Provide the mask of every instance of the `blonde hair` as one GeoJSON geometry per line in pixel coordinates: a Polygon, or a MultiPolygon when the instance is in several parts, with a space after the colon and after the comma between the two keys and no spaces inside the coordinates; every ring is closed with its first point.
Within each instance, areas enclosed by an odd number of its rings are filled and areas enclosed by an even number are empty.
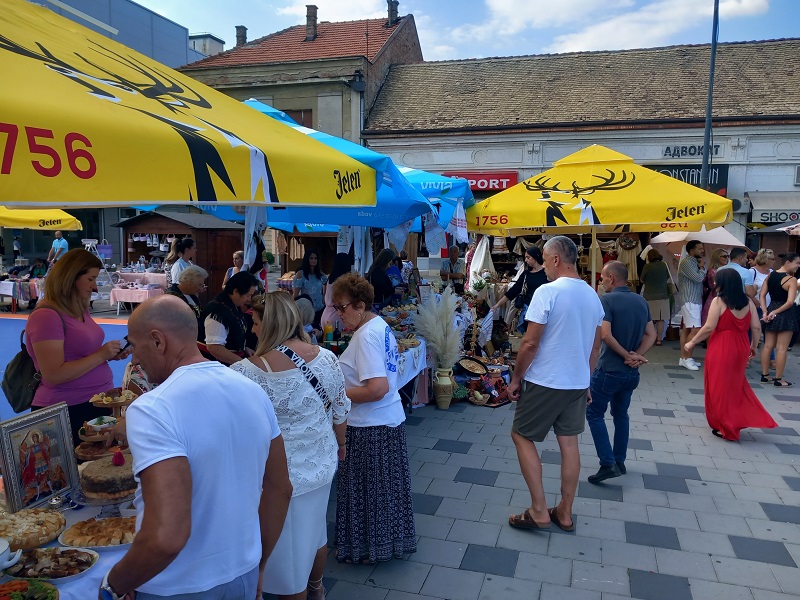
{"type": "Polygon", "coordinates": [[[762,248],[757,252],[755,259],[755,263],[760,266],[766,265],[769,258],[774,258],[774,254],[773,250],[769,249],[762,248]]]}
{"type": "Polygon", "coordinates": [[[718,268],[720,265],[720,258],[722,254],[729,254],[729,252],[723,248],[717,248],[712,254],[710,268],[718,268]]]}
{"type": "Polygon", "coordinates": [[[237,258],[244,260],[244,251],[242,250],[238,250],[233,253],[233,256],[234,260],[237,258]]]}
{"type": "Polygon", "coordinates": [[[75,285],[78,279],[92,269],[100,269],[104,266],[98,257],[84,249],[73,249],[64,254],[49,271],[45,280],[44,302],[60,312],[80,319],[89,308],[89,300],[80,296],[77,291],[75,285]]]}
{"type": "Polygon", "coordinates": [[[258,334],[259,339],[255,355],[262,356],[288,340],[295,338],[310,344],[310,339],[303,327],[304,325],[297,305],[289,293],[282,291],[275,291],[253,298],[253,311],[257,313],[262,322],[258,334]]]}

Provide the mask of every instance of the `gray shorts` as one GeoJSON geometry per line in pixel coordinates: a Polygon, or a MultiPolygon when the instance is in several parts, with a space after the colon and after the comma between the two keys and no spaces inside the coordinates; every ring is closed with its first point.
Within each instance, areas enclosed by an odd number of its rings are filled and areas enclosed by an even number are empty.
{"type": "MultiPolygon", "coordinates": [[[[194,593],[180,594],[169,596],[170,600],[247,600],[255,598],[258,585],[259,571],[258,565],[255,569],[243,575],[236,578],[228,583],[222,584],[210,590],[194,593]]],[[[136,592],[136,600],[164,600],[165,596],[136,592]]]]}
{"type": "Polygon", "coordinates": [[[523,380],[519,399],[517,403],[512,430],[533,442],[542,442],[552,427],[557,436],[576,436],[584,431],[586,410],[587,389],[571,390],[553,389],[523,380]]]}

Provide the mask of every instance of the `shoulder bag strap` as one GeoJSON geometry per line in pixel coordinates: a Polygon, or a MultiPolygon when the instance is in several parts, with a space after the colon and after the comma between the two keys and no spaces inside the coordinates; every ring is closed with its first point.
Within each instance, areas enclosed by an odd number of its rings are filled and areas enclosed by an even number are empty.
{"type": "Polygon", "coordinates": [[[304,360],[291,349],[284,345],[279,345],[276,350],[286,355],[295,365],[312,386],[323,401],[326,412],[330,409],[332,403],[321,383],[304,360]]]}

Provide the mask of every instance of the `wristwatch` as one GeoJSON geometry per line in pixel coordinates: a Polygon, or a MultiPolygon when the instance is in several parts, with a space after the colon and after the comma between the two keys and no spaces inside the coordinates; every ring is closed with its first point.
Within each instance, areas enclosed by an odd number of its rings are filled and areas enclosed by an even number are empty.
{"type": "Polygon", "coordinates": [[[111,571],[107,572],[102,581],[100,587],[100,594],[103,600],[122,600],[125,598],[125,594],[119,595],[114,591],[108,583],[108,577],[111,571]]]}

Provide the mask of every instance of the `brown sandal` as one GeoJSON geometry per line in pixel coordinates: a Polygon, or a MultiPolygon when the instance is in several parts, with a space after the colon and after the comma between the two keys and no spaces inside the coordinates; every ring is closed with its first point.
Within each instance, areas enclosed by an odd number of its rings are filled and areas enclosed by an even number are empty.
{"type": "Polygon", "coordinates": [[[544,524],[537,523],[531,516],[529,511],[527,508],[524,512],[517,515],[510,516],[508,522],[510,526],[518,529],[541,530],[545,530],[550,528],[550,523],[544,524]]]}
{"type": "Polygon", "coordinates": [[[553,523],[561,529],[566,532],[575,532],[575,525],[574,521],[571,525],[564,525],[559,519],[557,513],[557,507],[554,507],[548,510],[550,517],[552,523],[553,523]]]}

